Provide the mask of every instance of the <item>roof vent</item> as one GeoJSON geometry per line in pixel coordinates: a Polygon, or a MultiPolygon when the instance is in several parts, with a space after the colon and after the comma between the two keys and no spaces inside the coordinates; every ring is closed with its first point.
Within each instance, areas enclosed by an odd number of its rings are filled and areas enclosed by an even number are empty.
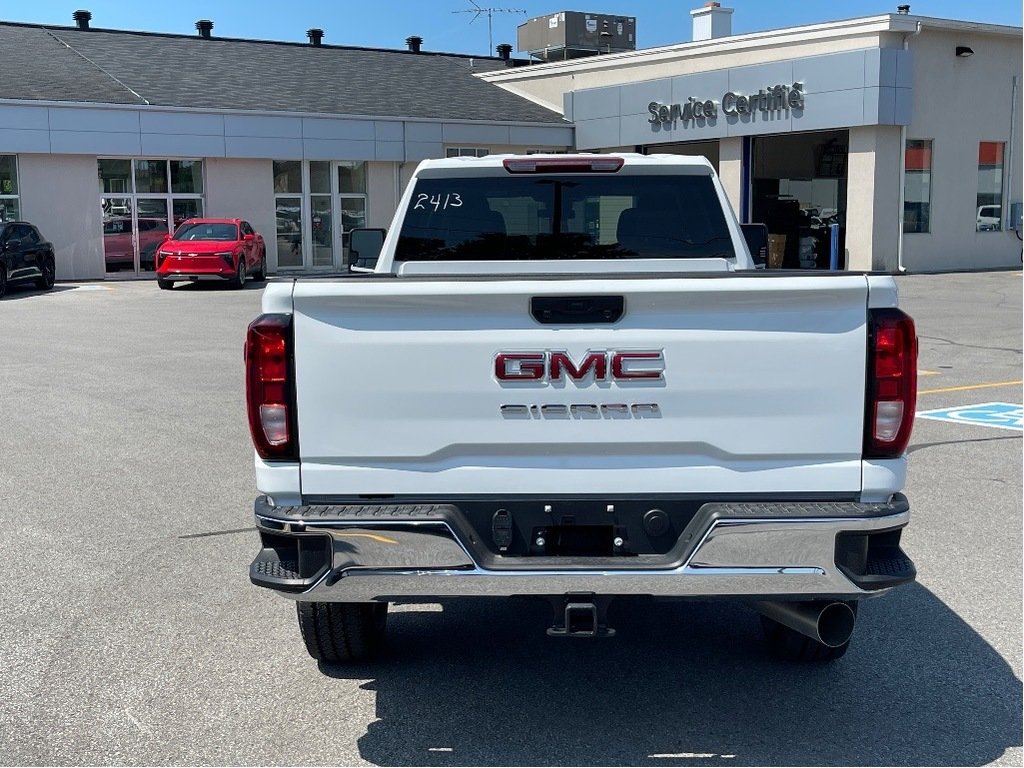
{"type": "Polygon", "coordinates": [[[200,37],[207,39],[210,39],[212,35],[212,29],[214,25],[212,21],[203,19],[196,22],[195,26],[198,31],[200,37]]]}
{"type": "Polygon", "coordinates": [[[898,13],[904,15],[909,14],[911,6],[908,4],[903,4],[896,7],[898,12],[898,13]]]}
{"type": "Polygon", "coordinates": [[[78,29],[87,30],[90,28],[90,22],[92,15],[90,11],[86,10],[76,10],[73,14],[73,18],[77,25],[78,29]]]}
{"type": "Polygon", "coordinates": [[[409,36],[405,41],[408,47],[408,49],[414,53],[420,53],[423,38],[419,36],[409,36]]]}
{"type": "Polygon", "coordinates": [[[324,33],[323,29],[315,28],[310,28],[306,33],[311,45],[317,47],[321,46],[324,33]]]}
{"type": "Polygon", "coordinates": [[[496,46],[496,51],[501,59],[506,62],[509,62],[513,46],[507,43],[503,43],[496,46]]]}

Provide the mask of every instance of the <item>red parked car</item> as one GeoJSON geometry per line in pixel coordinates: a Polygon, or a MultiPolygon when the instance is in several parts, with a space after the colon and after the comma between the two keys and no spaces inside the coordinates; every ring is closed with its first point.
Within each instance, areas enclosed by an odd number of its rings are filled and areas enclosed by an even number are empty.
{"type": "Polygon", "coordinates": [[[173,234],[168,236],[156,250],[156,269],[158,286],[162,289],[170,289],[174,282],[208,279],[220,279],[228,281],[233,288],[242,288],[248,275],[259,282],[266,278],[266,251],[263,237],[255,231],[247,221],[236,219],[193,218],[183,221],[173,234]]]}

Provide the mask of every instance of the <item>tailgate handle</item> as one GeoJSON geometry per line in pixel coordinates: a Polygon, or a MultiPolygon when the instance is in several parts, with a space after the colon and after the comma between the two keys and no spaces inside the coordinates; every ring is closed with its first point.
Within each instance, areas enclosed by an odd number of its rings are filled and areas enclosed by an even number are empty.
{"type": "Polygon", "coordinates": [[[624,313],[624,296],[547,296],[531,297],[531,313],[534,319],[541,324],[611,324],[619,321],[624,313]]]}

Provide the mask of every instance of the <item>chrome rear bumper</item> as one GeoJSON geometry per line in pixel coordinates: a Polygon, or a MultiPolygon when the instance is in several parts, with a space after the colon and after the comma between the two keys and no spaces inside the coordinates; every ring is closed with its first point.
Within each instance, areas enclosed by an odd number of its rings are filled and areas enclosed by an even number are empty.
{"type": "Polygon", "coordinates": [[[910,520],[906,498],[898,494],[888,503],[821,502],[705,503],[681,535],[678,546],[669,555],[561,560],[554,557],[481,558],[478,537],[460,527],[454,505],[413,505],[273,507],[264,499],[257,501],[256,522],[265,547],[249,569],[253,582],[300,601],[427,601],[438,598],[567,594],[575,592],[662,597],[780,599],[858,599],[915,579],[914,566],[899,547],[899,532],[910,520]]]}

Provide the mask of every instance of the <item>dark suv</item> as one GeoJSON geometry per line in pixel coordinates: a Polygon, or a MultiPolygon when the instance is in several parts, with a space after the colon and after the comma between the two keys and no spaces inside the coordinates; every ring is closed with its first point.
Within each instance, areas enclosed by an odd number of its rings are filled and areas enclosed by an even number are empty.
{"type": "Polygon", "coordinates": [[[47,290],[53,287],[55,280],[55,258],[52,244],[44,240],[36,227],[26,222],[0,222],[0,298],[4,295],[9,284],[29,280],[33,280],[37,288],[47,290]]]}

